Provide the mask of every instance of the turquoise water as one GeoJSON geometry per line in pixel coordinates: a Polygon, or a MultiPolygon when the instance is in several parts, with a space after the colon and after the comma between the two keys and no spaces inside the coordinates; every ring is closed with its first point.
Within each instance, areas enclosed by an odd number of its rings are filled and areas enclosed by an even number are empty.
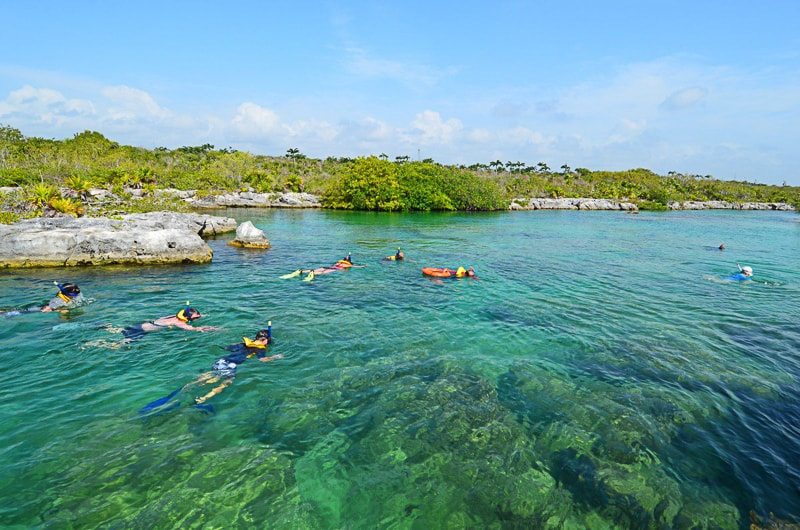
{"type": "Polygon", "coordinates": [[[203,266],[22,271],[0,274],[0,305],[12,308],[48,299],[55,279],[76,281],[95,302],[69,315],[32,314],[0,319],[0,349],[4,376],[0,400],[0,525],[14,527],[215,528],[746,528],[748,510],[800,520],[800,216],[773,212],[693,212],[629,215],[613,212],[528,212],[485,214],[377,214],[344,212],[232,210],[226,213],[264,229],[275,247],[263,253],[226,247],[226,238],[211,240],[215,262],[203,266]],[[266,364],[250,360],[239,367],[235,382],[212,401],[213,415],[190,406],[196,390],[178,395],[179,408],[141,418],[138,409],[206,372],[225,346],[253,333],[271,319],[276,339],[270,350],[286,357],[266,364]],[[97,343],[121,338],[102,329],[105,324],[123,326],[175,313],[187,299],[207,315],[200,323],[224,328],[211,334],[166,330],[113,350],[97,343]],[[297,268],[330,264],[347,252],[369,267],[319,277],[312,283],[277,278],[297,268]],[[473,264],[481,280],[430,281],[419,274],[422,266],[455,266],[473,264]],[[739,284],[718,279],[735,271],[737,262],[753,266],[757,281],[739,284]],[[414,262],[380,263],[400,245],[414,262]]]}

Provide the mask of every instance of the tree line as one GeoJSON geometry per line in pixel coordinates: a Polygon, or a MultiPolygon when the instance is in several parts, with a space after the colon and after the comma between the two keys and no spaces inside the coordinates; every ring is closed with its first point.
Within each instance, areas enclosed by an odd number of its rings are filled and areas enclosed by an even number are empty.
{"type": "Polygon", "coordinates": [[[331,208],[392,211],[431,210],[493,210],[507,208],[512,199],[524,197],[589,197],[631,201],[646,209],[665,209],[670,201],[697,201],[720,200],[735,202],[786,202],[800,206],[800,187],[766,185],[752,182],[720,180],[709,176],[670,172],[664,176],[643,168],[620,171],[593,171],[564,164],[554,171],[544,162],[530,164],[520,161],[494,161],[466,166],[440,164],[429,158],[417,162],[404,154],[391,160],[386,154],[354,158],[342,157],[310,158],[293,146],[280,156],[257,155],[230,148],[217,148],[213,145],[147,149],[119,144],[94,131],[84,131],[64,140],[28,137],[16,128],[0,125],[0,186],[14,186],[30,208],[15,207],[18,215],[34,215],[48,207],[78,215],[82,213],[90,188],[104,188],[123,196],[132,189],[142,190],[138,197],[147,197],[160,188],[194,189],[206,193],[241,190],[251,190],[259,192],[304,191],[320,195],[324,206],[331,208]],[[65,197],[61,191],[65,189],[72,190],[65,197]]]}

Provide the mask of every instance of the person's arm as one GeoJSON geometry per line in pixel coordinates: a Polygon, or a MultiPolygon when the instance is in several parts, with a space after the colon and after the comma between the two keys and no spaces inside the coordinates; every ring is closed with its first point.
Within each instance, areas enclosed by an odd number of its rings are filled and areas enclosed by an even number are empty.
{"type": "Polygon", "coordinates": [[[262,362],[267,362],[279,359],[282,359],[284,356],[281,354],[277,354],[275,355],[262,357],[258,359],[262,362]]]}
{"type": "Polygon", "coordinates": [[[192,326],[186,322],[178,321],[172,325],[174,325],[179,328],[189,331],[205,332],[212,331],[216,331],[218,328],[211,326],[192,326]]]}

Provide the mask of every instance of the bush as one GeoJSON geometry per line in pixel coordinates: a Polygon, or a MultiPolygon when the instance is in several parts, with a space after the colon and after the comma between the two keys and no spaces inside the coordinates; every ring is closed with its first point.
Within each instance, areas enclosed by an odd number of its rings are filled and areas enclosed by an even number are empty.
{"type": "Polygon", "coordinates": [[[54,200],[52,199],[60,198],[60,191],[53,185],[48,183],[40,182],[31,186],[26,189],[26,196],[28,201],[37,206],[43,206],[54,200]]]}
{"type": "Polygon", "coordinates": [[[63,213],[77,217],[83,215],[85,210],[82,204],[78,201],[67,198],[54,198],[49,201],[48,205],[57,212],[63,213]]]}
{"type": "Polygon", "coordinates": [[[12,224],[20,220],[21,218],[19,214],[11,212],[0,212],[0,224],[12,224]]]}
{"type": "Polygon", "coordinates": [[[355,160],[341,176],[333,181],[323,197],[323,202],[326,206],[342,209],[375,210],[393,211],[401,209],[400,192],[396,165],[373,156],[355,160]]]}
{"type": "Polygon", "coordinates": [[[665,211],[669,209],[667,205],[659,202],[649,201],[643,200],[645,201],[639,201],[637,205],[640,210],[659,211],[665,211]]]}

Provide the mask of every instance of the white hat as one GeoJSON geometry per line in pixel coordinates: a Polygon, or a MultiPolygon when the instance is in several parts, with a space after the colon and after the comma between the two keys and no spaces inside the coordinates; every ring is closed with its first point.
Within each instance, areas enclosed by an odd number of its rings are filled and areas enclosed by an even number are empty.
{"type": "Polygon", "coordinates": [[[745,266],[741,268],[742,272],[749,276],[753,274],[753,270],[752,267],[748,266],[745,266]]]}

